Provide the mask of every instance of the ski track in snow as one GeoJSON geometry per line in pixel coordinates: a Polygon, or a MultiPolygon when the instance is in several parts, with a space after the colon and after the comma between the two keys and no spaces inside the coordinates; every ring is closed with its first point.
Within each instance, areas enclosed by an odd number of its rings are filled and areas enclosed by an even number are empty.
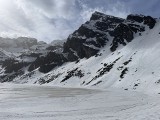
{"type": "Polygon", "coordinates": [[[160,120],[160,107],[158,94],[157,97],[150,95],[130,91],[126,91],[112,88],[104,90],[83,89],[79,88],[61,88],[42,86],[20,85],[14,85],[0,84],[0,120],[160,120]]]}

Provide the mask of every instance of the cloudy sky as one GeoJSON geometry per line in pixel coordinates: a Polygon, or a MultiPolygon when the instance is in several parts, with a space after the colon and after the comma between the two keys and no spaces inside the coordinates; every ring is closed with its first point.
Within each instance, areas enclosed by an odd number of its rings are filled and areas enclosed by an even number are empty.
{"type": "Polygon", "coordinates": [[[0,0],[0,36],[7,37],[29,36],[37,38],[38,40],[42,40],[48,42],[57,39],[62,39],[67,38],[67,36],[79,27],[83,23],[88,20],[93,12],[96,11],[104,12],[104,13],[116,16],[125,18],[128,14],[133,13],[149,15],[156,17],[160,17],[160,0],[0,0]]]}

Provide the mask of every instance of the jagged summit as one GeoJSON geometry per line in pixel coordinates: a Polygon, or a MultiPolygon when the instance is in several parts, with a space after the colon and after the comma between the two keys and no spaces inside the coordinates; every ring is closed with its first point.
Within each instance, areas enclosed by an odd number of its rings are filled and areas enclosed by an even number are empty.
{"type": "Polygon", "coordinates": [[[90,21],[88,21],[72,34],[69,37],[65,45],[64,46],[64,50],[65,54],[66,52],[70,53],[68,57],[74,60],[78,59],[77,55],[77,53],[80,58],[84,58],[84,57],[88,58],[98,53],[99,49],[111,41],[109,41],[109,37],[112,36],[113,38],[112,43],[110,49],[111,51],[115,51],[118,47],[118,44],[121,44],[125,46],[127,43],[132,41],[134,37],[133,37],[135,33],[141,34],[140,32],[144,32],[146,28],[146,24],[151,29],[155,26],[156,20],[153,18],[149,16],[135,15],[129,15],[126,20],[121,18],[110,16],[104,14],[99,12],[96,12],[92,14],[90,21]],[[134,22],[138,22],[142,24],[139,24],[134,22]]]}
{"type": "Polygon", "coordinates": [[[106,20],[111,20],[115,19],[120,20],[121,19],[123,21],[125,20],[122,18],[119,18],[111,15],[107,15],[103,13],[96,11],[92,14],[92,15],[90,19],[91,20],[99,20],[100,18],[105,21],[106,20]]]}

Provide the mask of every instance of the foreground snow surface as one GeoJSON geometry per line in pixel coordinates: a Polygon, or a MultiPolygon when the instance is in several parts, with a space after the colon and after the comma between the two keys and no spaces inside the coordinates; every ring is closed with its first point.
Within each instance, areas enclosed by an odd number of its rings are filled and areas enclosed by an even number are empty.
{"type": "Polygon", "coordinates": [[[97,90],[88,89],[72,88],[63,88],[42,86],[16,85],[0,84],[0,120],[160,120],[160,104],[159,99],[160,99],[159,95],[152,95],[152,96],[139,93],[135,92],[121,90],[117,89],[97,90]]]}

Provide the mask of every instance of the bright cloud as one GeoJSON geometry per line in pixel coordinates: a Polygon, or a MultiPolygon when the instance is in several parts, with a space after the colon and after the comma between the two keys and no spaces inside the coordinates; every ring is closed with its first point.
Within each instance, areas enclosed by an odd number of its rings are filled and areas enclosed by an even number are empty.
{"type": "MultiPolygon", "coordinates": [[[[49,42],[56,39],[63,39],[68,37],[68,35],[78,28],[80,25],[89,19],[91,15],[94,11],[98,11],[103,12],[107,14],[114,15],[120,17],[125,17],[130,13],[138,11],[138,13],[145,13],[141,8],[137,9],[136,6],[140,5],[145,1],[139,2],[136,0],[134,2],[131,0],[0,0],[0,36],[10,37],[27,36],[34,37],[38,39],[38,40],[42,40],[48,42],[49,42]],[[139,3],[138,5],[136,4],[139,3]]],[[[148,6],[143,6],[145,10],[149,9],[150,5],[154,6],[155,8],[159,9],[159,5],[157,8],[155,3],[159,1],[156,0],[152,0],[155,2],[151,4],[150,2],[146,4],[148,6]]]]}

